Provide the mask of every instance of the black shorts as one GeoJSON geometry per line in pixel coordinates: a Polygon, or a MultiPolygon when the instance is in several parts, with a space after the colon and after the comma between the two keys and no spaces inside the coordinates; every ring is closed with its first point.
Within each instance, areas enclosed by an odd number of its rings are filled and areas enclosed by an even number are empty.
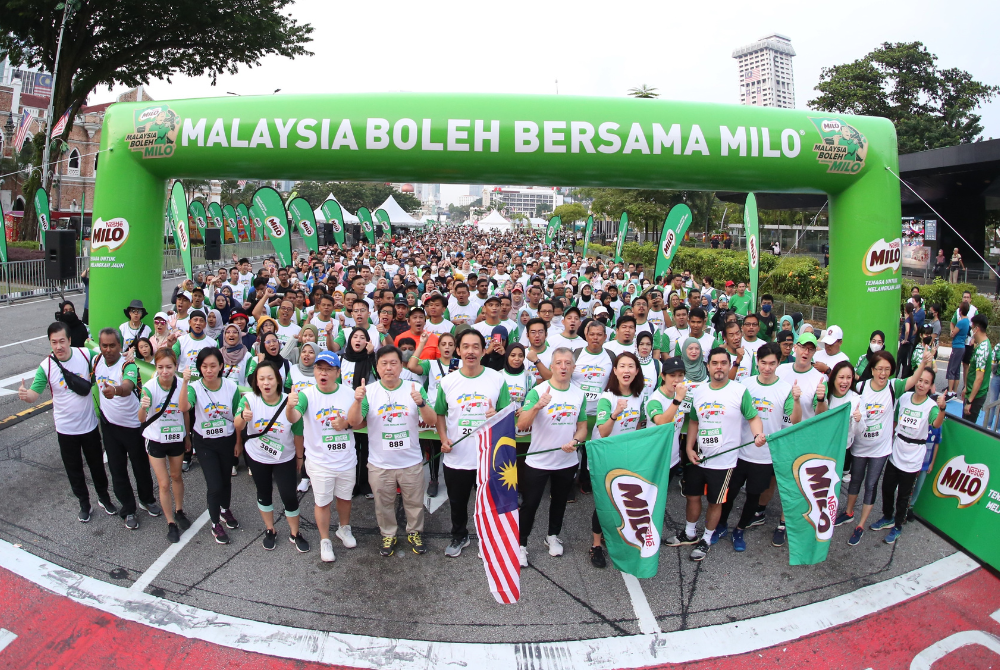
{"type": "Polygon", "coordinates": [[[166,443],[162,443],[150,440],[146,440],[146,447],[149,457],[156,458],[179,457],[185,453],[185,448],[184,441],[166,443]]]}
{"type": "Polygon", "coordinates": [[[705,495],[708,499],[710,504],[721,504],[725,502],[729,483],[733,469],[722,470],[712,469],[692,464],[685,467],[682,490],[685,496],[698,496],[705,495]]]}
{"type": "Polygon", "coordinates": [[[964,352],[962,356],[962,361],[963,365],[967,365],[971,364],[971,363],[976,346],[974,345],[970,346],[968,342],[964,348],[964,352]]]}
{"type": "Polygon", "coordinates": [[[759,495],[766,491],[770,486],[771,479],[774,475],[773,464],[761,464],[739,459],[734,470],[733,480],[737,480],[745,481],[746,485],[746,493],[753,495],[759,495]]]}

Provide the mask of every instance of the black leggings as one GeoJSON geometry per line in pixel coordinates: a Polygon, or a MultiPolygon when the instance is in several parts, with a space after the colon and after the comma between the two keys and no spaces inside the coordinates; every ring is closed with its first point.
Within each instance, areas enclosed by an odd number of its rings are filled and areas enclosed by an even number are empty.
{"type": "Polygon", "coordinates": [[[272,497],[274,484],[278,487],[278,492],[284,507],[286,517],[299,516],[299,503],[296,490],[297,482],[297,470],[294,458],[283,463],[273,464],[259,463],[248,455],[252,475],[257,491],[257,502],[259,509],[263,512],[273,511],[272,497]]]}
{"type": "Polygon", "coordinates": [[[434,439],[426,439],[422,438],[419,440],[422,451],[427,456],[430,476],[430,480],[434,481],[438,481],[441,468],[441,445],[440,440],[434,439]]]}
{"type": "Polygon", "coordinates": [[[444,466],[444,478],[450,504],[452,525],[451,532],[453,539],[468,537],[468,502],[476,486],[477,470],[454,469],[444,466]]]}
{"type": "Polygon", "coordinates": [[[369,450],[368,433],[355,432],[355,447],[357,456],[356,475],[356,480],[353,492],[353,496],[362,495],[367,495],[373,493],[369,482],[368,463],[369,450]]]}
{"type": "Polygon", "coordinates": [[[523,499],[519,514],[520,520],[519,533],[520,545],[525,547],[533,526],[535,517],[544,493],[546,482],[550,482],[550,505],[547,535],[558,535],[561,531],[564,514],[568,497],[574,482],[577,466],[555,470],[538,469],[526,464],[524,468],[524,480],[519,483],[523,499]]]}
{"type": "Polygon", "coordinates": [[[205,438],[193,431],[192,440],[193,447],[198,451],[199,459],[206,482],[207,490],[207,506],[213,524],[218,524],[220,520],[220,509],[230,509],[231,503],[232,479],[231,475],[232,459],[235,450],[236,438],[235,433],[227,437],[215,438],[205,438]]]}
{"type": "Polygon", "coordinates": [[[905,472],[896,467],[892,462],[888,461],[885,468],[882,484],[883,518],[888,519],[893,518],[895,527],[901,529],[905,521],[906,513],[909,507],[909,499],[914,483],[921,472],[905,472]],[[895,505],[892,503],[895,496],[895,505]]]}

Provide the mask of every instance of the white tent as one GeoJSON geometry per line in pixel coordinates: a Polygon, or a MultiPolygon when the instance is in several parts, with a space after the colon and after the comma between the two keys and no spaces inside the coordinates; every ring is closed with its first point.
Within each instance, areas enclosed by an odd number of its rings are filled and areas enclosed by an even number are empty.
{"type": "Polygon", "coordinates": [[[531,228],[538,229],[543,229],[547,228],[548,222],[547,220],[540,218],[531,217],[529,220],[531,228]]]}
{"type": "Polygon", "coordinates": [[[511,227],[511,223],[495,210],[492,210],[489,215],[484,218],[479,220],[478,225],[479,230],[484,231],[499,231],[503,232],[510,231],[511,227]]]}
{"type": "MultiPolygon", "coordinates": [[[[412,227],[424,227],[426,223],[415,219],[402,209],[391,195],[376,209],[384,209],[388,215],[391,224],[394,229],[399,226],[412,227]]],[[[375,209],[372,213],[374,217],[375,209]]]]}
{"type": "MultiPolygon", "coordinates": [[[[344,224],[359,224],[359,218],[352,214],[345,208],[341,204],[341,208],[344,218],[344,224]]],[[[320,207],[313,211],[317,222],[318,223],[327,223],[326,219],[321,207],[320,207]]],[[[332,200],[340,204],[331,192],[325,200],[332,200]]]]}

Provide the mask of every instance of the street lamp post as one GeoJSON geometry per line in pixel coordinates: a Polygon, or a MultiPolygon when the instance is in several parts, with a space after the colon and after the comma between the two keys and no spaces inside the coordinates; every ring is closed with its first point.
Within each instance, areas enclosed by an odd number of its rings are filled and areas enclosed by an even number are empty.
{"type": "Polygon", "coordinates": [[[42,188],[46,188],[48,183],[50,148],[52,139],[51,134],[53,126],[54,102],[64,29],[69,18],[73,3],[71,0],[67,0],[63,5],[63,15],[60,27],[52,79],[52,89],[47,114],[47,127],[45,131],[46,139],[43,151],[41,181],[42,188]]]}

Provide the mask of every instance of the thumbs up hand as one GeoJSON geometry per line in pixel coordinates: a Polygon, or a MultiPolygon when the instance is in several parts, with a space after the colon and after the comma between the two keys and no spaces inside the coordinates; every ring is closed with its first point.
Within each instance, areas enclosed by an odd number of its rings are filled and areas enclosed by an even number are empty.
{"type": "Polygon", "coordinates": [[[488,408],[485,414],[486,417],[489,418],[493,416],[497,413],[495,408],[491,399],[488,399],[488,408]]]}
{"type": "Polygon", "coordinates": [[[818,402],[822,402],[825,400],[826,390],[826,386],[824,382],[820,382],[817,387],[816,394],[816,398],[818,402]]]}
{"type": "Polygon", "coordinates": [[[419,407],[423,405],[424,401],[418,388],[415,383],[411,382],[411,390],[410,395],[416,405],[419,407]]]}
{"type": "Polygon", "coordinates": [[[366,380],[362,379],[359,386],[355,390],[355,400],[359,402],[365,397],[366,391],[365,385],[365,381],[366,380]]]}
{"type": "Polygon", "coordinates": [[[24,401],[28,401],[28,389],[26,388],[24,379],[22,377],[18,391],[18,395],[20,400],[24,401]]]}
{"type": "Polygon", "coordinates": [[[801,397],[801,387],[799,387],[797,380],[793,383],[792,392],[792,396],[794,400],[799,400],[801,397]]]}

